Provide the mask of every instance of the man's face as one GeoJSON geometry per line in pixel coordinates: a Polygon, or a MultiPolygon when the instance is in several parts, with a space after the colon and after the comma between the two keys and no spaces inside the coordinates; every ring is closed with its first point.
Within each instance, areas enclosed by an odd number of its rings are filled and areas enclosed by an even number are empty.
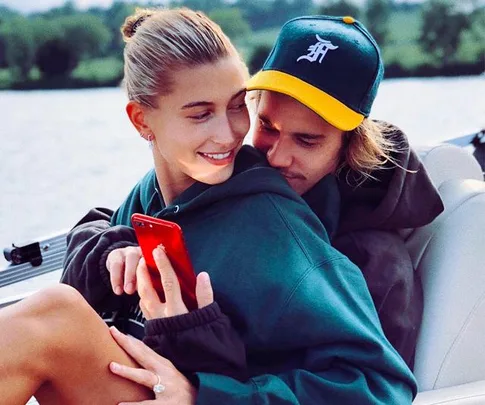
{"type": "Polygon", "coordinates": [[[344,132],[332,126],[314,112],[293,98],[284,94],[268,91],[263,91],[257,109],[257,113],[253,139],[253,145],[258,149],[266,153],[270,165],[279,170],[294,190],[300,195],[308,191],[324,176],[335,171],[338,165],[340,152],[343,142],[344,132]]]}

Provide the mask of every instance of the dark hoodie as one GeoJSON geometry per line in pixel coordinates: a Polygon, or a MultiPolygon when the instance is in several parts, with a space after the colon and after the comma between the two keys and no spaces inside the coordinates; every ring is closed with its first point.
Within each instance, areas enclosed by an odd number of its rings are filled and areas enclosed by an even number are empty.
{"type": "MultiPolygon", "coordinates": [[[[196,183],[190,187],[169,206],[165,207],[156,188],[156,178],[153,171],[140,181],[128,198],[113,217],[113,227],[89,237],[91,259],[85,260],[71,247],[64,279],[81,291],[98,311],[122,305],[110,290],[105,263],[100,258],[109,247],[108,242],[98,251],[95,239],[101,240],[107,233],[129,229],[131,215],[134,211],[174,221],[182,227],[195,270],[206,270],[210,275],[217,302],[228,316],[245,345],[247,356],[247,379],[241,382],[226,375],[197,371],[196,378],[198,387],[197,404],[234,404],[265,403],[274,405],[291,404],[410,404],[416,392],[416,383],[409,369],[384,336],[371,298],[359,269],[329,244],[326,230],[316,216],[275,170],[263,166],[253,158],[261,156],[245,146],[238,155],[235,173],[227,182],[213,186],[196,183]]],[[[121,241],[112,235],[115,244],[121,241]]]]}
{"type": "Polygon", "coordinates": [[[400,168],[390,163],[382,169],[371,173],[376,179],[369,179],[355,187],[355,173],[349,171],[341,173],[339,184],[341,199],[340,222],[335,237],[332,242],[333,246],[343,253],[362,270],[376,307],[386,336],[412,369],[414,362],[415,349],[423,310],[423,297],[420,276],[413,268],[411,259],[401,236],[396,232],[400,229],[420,227],[433,221],[444,209],[443,204],[422,163],[416,154],[410,147],[406,137],[397,127],[391,127],[387,137],[399,151],[392,156],[400,168]]]}

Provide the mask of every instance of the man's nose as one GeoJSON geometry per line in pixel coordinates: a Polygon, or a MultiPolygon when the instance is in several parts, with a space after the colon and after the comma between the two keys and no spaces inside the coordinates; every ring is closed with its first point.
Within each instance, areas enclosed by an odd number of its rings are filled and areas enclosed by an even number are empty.
{"type": "Polygon", "coordinates": [[[290,166],[292,161],[291,154],[288,148],[284,147],[286,146],[284,140],[280,138],[273,143],[269,148],[266,153],[268,161],[272,167],[279,168],[286,168],[290,166]]]}

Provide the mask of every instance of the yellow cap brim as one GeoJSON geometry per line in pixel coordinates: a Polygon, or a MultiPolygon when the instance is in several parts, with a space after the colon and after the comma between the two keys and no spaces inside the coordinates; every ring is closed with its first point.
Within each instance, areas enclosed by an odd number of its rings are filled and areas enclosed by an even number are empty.
{"type": "Polygon", "coordinates": [[[247,82],[246,87],[248,91],[253,90],[270,90],[288,95],[300,102],[315,112],[330,124],[343,131],[350,131],[360,125],[364,118],[364,115],[358,113],[347,107],[341,102],[328,94],[306,82],[293,76],[279,71],[271,70],[265,70],[257,73],[247,82]]]}

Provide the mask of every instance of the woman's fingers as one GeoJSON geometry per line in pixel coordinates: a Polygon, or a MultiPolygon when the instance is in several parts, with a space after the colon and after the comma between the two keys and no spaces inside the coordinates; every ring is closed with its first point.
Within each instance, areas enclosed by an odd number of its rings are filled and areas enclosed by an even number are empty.
{"type": "Polygon", "coordinates": [[[180,315],[188,312],[188,311],[182,299],[180,285],[175,272],[164,250],[163,246],[158,246],[153,252],[154,259],[160,274],[165,297],[166,311],[166,316],[171,316],[180,315]]]}
{"type": "Polygon", "coordinates": [[[136,269],[139,261],[142,256],[141,249],[138,247],[127,247],[125,248],[116,249],[109,253],[106,262],[106,266],[110,275],[110,280],[113,290],[116,295],[121,295],[123,291],[129,294],[133,294],[136,290],[136,269]]]}
{"type": "Polygon", "coordinates": [[[126,247],[125,250],[125,261],[124,284],[124,291],[128,294],[133,294],[136,290],[136,270],[138,266],[138,263],[142,256],[141,249],[138,247],[126,247]]]}
{"type": "Polygon", "coordinates": [[[165,304],[161,302],[157,292],[154,287],[144,258],[141,258],[138,264],[136,273],[138,293],[140,297],[140,307],[146,319],[160,318],[165,316],[165,304]]]}
{"type": "Polygon", "coordinates": [[[198,274],[196,282],[196,296],[199,309],[203,308],[213,303],[214,299],[213,292],[209,276],[207,272],[202,272],[198,274]]]}
{"type": "Polygon", "coordinates": [[[147,387],[151,388],[158,383],[158,379],[155,373],[144,369],[130,367],[115,362],[111,362],[109,367],[111,371],[115,374],[139,384],[147,387]]]}
{"type": "Polygon", "coordinates": [[[110,327],[111,334],[120,347],[139,364],[144,368],[147,369],[157,370],[166,365],[171,364],[168,360],[160,356],[141,341],[126,335],[117,330],[115,327],[110,327]]]}
{"type": "Polygon", "coordinates": [[[118,331],[115,327],[111,327],[110,330],[113,337],[120,347],[140,365],[143,369],[133,368],[116,363],[110,363],[110,368],[113,373],[142,385],[152,388],[157,384],[163,385],[161,393],[157,393],[158,399],[151,401],[144,401],[137,403],[124,403],[127,405],[131,404],[148,405],[148,404],[179,405],[183,404],[188,405],[195,405],[197,392],[188,379],[174,367],[172,363],[152,350],[142,342],[132,337],[127,336],[118,331]]]}
{"type": "Polygon", "coordinates": [[[110,279],[111,285],[113,290],[116,295],[121,295],[123,292],[124,268],[124,256],[121,249],[116,249],[109,253],[107,258],[106,265],[107,269],[110,274],[110,279]]]}

